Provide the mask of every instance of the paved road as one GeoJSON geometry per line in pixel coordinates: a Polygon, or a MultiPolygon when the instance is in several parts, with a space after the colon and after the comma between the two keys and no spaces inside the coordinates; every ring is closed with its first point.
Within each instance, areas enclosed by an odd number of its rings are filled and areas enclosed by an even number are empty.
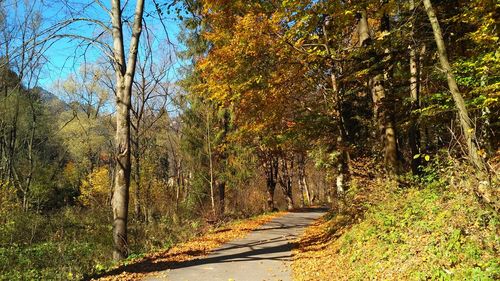
{"type": "Polygon", "coordinates": [[[292,256],[291,251],[293,246],[291,242],[301,234],[305,227],[324,214],[324,210],[312,210],[305,212],[293,212],[273,220],[250,233],[247,237],[227,243],[216,250],[206,257],[201,259],[182,263],[170,270],[164,272],[157,277],[148,280],[189,281],[263,281],[292,281],[292,275],[290,265],[292,256]]]}

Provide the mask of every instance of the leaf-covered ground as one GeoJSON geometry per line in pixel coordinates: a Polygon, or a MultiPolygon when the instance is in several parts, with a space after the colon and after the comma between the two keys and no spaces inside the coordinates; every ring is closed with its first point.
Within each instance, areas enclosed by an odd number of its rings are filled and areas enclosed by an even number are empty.
{"type": "Polygon", "coordinates": [[[348,210],[339,214],[331,214],[308,229],[298,241],[293,266],[294,280],[478,280],[500,280],[500,240],[499,235],[500,217],[495,211],[479,203],[475,197],[463,190],[464,186],[443,182],[416,187],[396,188],[393,184],[371,183],[371,188],[352,191],[351,196],[369,196],[376,193],[382,197],[370,199],[361,204],[355,200],[348,210]]]}
{"type": "Polygon", "coordinates": [[[251,219],[236,221],[222,227],[210,230],[205,234],[187,242],[175,246],[167,250],[153,253],[141,258],[127,261],[122,265],[91,280],[137,280],[145,277],[149,275],[157,275],[173,266],[177,263],[201,258],[228,241],[244,237],[249,232],[255,229],[274,218],[284,215],[287,212],[277,212],[279,213],[264,214],[251,219]]]}

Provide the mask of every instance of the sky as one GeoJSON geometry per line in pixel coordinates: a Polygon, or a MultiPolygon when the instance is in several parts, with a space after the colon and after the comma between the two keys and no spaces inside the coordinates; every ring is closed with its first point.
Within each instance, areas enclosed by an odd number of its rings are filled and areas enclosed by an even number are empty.
{"type": "MultiPolygon", "coordinates": [[[[55,41],[51,42],[50,48],[45,51],[47,62],[44,66],[40,76],[38,85],[50,91],[56,92],[57,90],[55,86],[56,82],[64,79],[69,75],[78,72],[82,64],[103,61],[103,54],[98,48],[92,47],[87,48],[87,43],[82,46],[81,41],[64,37],[55,41]]],[[[67,18],[78,18],[85,17],[94,19],[98,19],[107,24],[111,21],[106,11],[97,5],[91,0],[68,0],[48,1],[39,0],[42,14],[45,29],[67,18]],[[64,1],[69,4],[63,4],[64,1]],[[89,3],[94,3],[88,6],[89,3]]],[[[161,55],[159,50],[163,48],[163,52],[175,52],[172,50],[182,48],[177,40],[179,32],[179,21],[174,13],[169,15],[165,12],[162,17],[163,25],[159,18],[152,0],[146,0],[145,7],[145,17],[146,23],[150,36],[155,38],[154,40],[153,47],[156,51],[154,58],[159,60],[161,55]]],[[[76,23],[58,33],[62,34],[79,35],[93,38],[103,30],[94,24],[82,23],[76,23]]],[[[177,76],[176,71],[182,62],[176,61],[168,78],[170,80],[175,80],[177,76]]],[[[133,9],[135,5],[135,1],[130,1],[129,8],[124,10],[124,18],[133,15],[133,9]]],[[[129,35],[125,37],[125,49],[128,50],[129,35]]],[[[158,3],[164,3],[168,0],[157,0],[158,3]]],[[[108,35],[103,41],[110,42],[108,35]]],[[[19,8],[21,14],[25,9],[21,7],[19,8]]],[[[104,3],[109,6],[108,1],[101,1],[104,3]]],[[[166,10],[165,5],[162,10],[166,10]]]]}

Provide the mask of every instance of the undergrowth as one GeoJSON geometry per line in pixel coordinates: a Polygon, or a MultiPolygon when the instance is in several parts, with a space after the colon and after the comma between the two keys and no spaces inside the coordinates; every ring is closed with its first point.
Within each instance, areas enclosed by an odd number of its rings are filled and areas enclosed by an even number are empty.
{"type": "Polygon", "coordinates": [[[432,174],[428,174],[423,177],[409,180],[404,188],[394,182],[379,181],[370,183],[369,188],[356,186],[349,196],[346,209],[342,212],[330,214],[324,221],[310,228],[300,240],[294,263],[294,273],[296,280],[500,280],[500,239],[499,235],[500,217],[496,211],[480,202],[471,191],[471,186],[477,184],[467,173],[442,169],[432,174]],[[378,194],[376,200],[360,201],[352,200],[358,197],[367,197],[366,192],[378,194]]]}
{"type": "MultiPolygon", "coordinates": [[[[48,214],[29,212],[10,208],[0,219],[0,280],[79,280],[86,276],[105,271],[113,265],[111,258],[112,248],[112,231],[110,215],[108,210],[88,210],[73,208],[68,208],[48,214]]],[[[149,251],[168,248],[180,241],[184,241],[196,235],[202,231],[202,221],[194,218],[186,218],[176,221],[166,217],[157,219],[147,224],[131,220],[129,227],[129,234],[131,258],[135,258],[149,251]]]]}

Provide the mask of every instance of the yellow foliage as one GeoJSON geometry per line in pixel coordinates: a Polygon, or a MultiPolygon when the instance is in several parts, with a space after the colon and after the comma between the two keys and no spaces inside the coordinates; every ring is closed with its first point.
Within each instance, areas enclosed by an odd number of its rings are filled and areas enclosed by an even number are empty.
{"type": "Polygon", "coordinates": [[[16,199],[17,198],[16,193],[16,191],[8,181],[4,182],[0,181],[0,215],[4,216],[8,214],[12,209],[19,207],[19,205],[16,199]]]}
{"type": "Polygon", "coordinates": [[[83,205],[89,207],[102,206],[107,204],[109,198],[111,181],[110,183],[109,170],[105,167],[99,167],[89,174],[86,179],[82,181],[80,188],[81,195],[80,193],[79,199],[83,205]]]}

